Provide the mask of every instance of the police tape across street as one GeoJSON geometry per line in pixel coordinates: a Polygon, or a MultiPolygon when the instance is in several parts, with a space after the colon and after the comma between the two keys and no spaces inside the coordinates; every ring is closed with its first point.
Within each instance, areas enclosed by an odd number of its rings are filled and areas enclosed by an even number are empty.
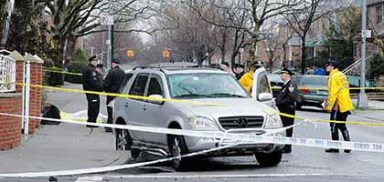
{"type": "MultiPolygon", "coordinates": [[[[32,119],[41,119],[64,123],[86,125],[92,125],[102,127],[107,127],[137,131],[157,133],[186,136],[195,137],[211,138],[215,140],[227,140],[231,141],[231,144],[218,147],[206,150],[183,155],[182,157],[190,157],[231,147],[242,144],[272,143],[279,144],[288,144],[300,146],[322,148],[350,149],[355,151],[376,152],[384,153],[384,143],[356,142],[336,141],[323,139],[305,138],[300,138],[294,137],[290,138],[276,135],[272,132],[260,135],[256,135],[239,133],[231,133],[219,131],[204,131],[186,130],[138,126],[126,125],[104,124],[99,124],[79,122],[70,120],[64,120],[39,117],[27,116],[32,119]]],[[[146,162],[116,166],[112,166],[96,168],[83,169],[60,171],[43,172],[23,173],[18,173],[0,174],[0,178],[11,177],[32,177],[55,176],[70,175],[85,174],[131,168],[173,160],[174,158],[169,158],[146,162]]],[[[21,115],[4,113],[0,113],[0,115],[12,117],[25,117],[21,115]]],[[[294,125],[298,126],[299,124],[294,125]]]]}
{"type": "MultiPolygon", "coordinates": [[[[137,99],[141,99],[158,101],[173,102],[180,102],[197,105],[221,106],[225,107],[225,105],[216,103],[211,103],[199,101],[181,100],[180,99],[156,98],[151,97],[134,95],[117,93],[98,92],[94,91],[88,91],[80,89],[74,89],[55,87],[51,86],[39,85],[32,84],[16,83],[16,85],[26,85],[37,88],[52,90],[67,92],[95,94],[103,96],[110,96],[126,98],[137,99]]],[[[316,122],[327,123],[341,123],[358,125],[373,126],[384,126],[384,123],[376,121],[375,122],[355,121],[346,121],[326,120],[316,119],[304,118],[293,115],[292,115],[285,113],[278,112],[274,110],[271,111],[274,112],[280,115],[297,119],[302,120],[308,119],[316,122]]],[[[4,83],[5,82],[0,82],[0,83],[4,83]]]]}

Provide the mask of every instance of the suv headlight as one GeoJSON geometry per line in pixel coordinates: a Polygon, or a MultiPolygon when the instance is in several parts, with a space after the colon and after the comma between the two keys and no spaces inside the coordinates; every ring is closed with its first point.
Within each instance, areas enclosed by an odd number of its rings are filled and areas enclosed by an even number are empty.
{"type": "Polygon", "coordinates": [[[218,128],[215,121],[206,117],[202,116],[193,116],[188,119],[188,121],[189,125],[193,128],[197,130],[217,130],[218,128]]]}
{"type": "Polygon", "coordinates": [[[269,129],[282,128],[283,126],[279,115],[275,114],[270,114],[272,115],[267,115],[267,121],[265,127],[265,129],[269,129]]]}

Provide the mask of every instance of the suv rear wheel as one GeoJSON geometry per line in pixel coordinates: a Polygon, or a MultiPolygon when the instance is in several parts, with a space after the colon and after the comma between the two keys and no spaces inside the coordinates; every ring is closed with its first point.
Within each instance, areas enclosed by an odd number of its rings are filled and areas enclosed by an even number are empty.
{"type": "Polygon", "coordinates": [[[140,152],[140,150],[131,148],[132,144],[132,139],[130,135],[128,130],[122,129],[116,129],[116,142],[115,147],[116,145],[116,150],[121,150],[123,151],[130,150],[131,156],[132,158],[136,158],[139,156],[140,152]]]}
{"type": "Polygon", "coordinates": [[[169,142],[171,142],[169,144],[171,156],[175,158],[172,161],[172,167],[177,171],[184,171],[187,169],[188,165],[188,159],[186,158],[182,158],[181,156],[187,153],[188,153],[184,138],[185,137],[179,136],[170,136],[169,142]]]}
{"type": "Polygon", "coordinates": [[[255,157],[261,166],[277,166],[280,162],[282,158],[282,152],[281,150],[270,153],[266,153],[260,152],[254,154],[255,156],[255,157]]]}

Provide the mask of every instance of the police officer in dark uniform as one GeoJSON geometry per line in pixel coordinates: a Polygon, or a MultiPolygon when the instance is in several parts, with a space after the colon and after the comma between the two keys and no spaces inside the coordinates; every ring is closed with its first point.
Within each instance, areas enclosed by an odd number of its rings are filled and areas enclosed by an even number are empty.
{"type": "Polygon", "coordinates": [[[237,63],[236,63],[234,68],[234,72],[237,79],[238,80],[242,79],[240,78],[245,74],[244,67],[245,69],[244,65],[237,63]]]}
{"type": "MultiPolygon", "coordinates": [[[[276,99],[276,104],[280,112],[292,115],[295,115],[295,103],[297,95],[297,86],[292,83],[291,76],[294,75],[293,72],[286,68],[282,68],[280,74],[281,79],[284,81],[284,85],[282,86],[280,91],[276,99]]],[[[284,116],[280,116],[284,127],[288,127],[293,125],[294,123],[294,118],[284,116]]],[[[283,150],[284,153],[291,153],[292,148],[291,145],[286,145],[283,150]]],[[[291,128],[286,130],[286,133],[287,137],[292,137],[293,132],[293,128],[291,128]]]]}
{"type": "MultiPolygon", "coordinates": [[[[104,86],[104,90],[108,93],[118,93],[121,85],[125,78],[125,72],[119,67],[119,63],[120,63],[118,59],[113,59],[111,65],[112,68],[109,71],[105,79],[103,86],[104,86]]],[[[108,116],[107,122],[108,124],[112,124],[113,120],[112,116],[113,112],[112,108],[107,106],[115,97],[113,96],[107,96],[107,101],[106,101],[108,116]]],[[[107,132],[112,132],[112,129],[107,127],[105,130],[107,132]]]]}
{"type": "MultiPolygon", "coordinates": [[[[103,91],[103,85],[102,80],[98,75],[96,71],[97,60],[96,56],[91,56],[93,57],[89,58],[89,63],[86,69],[84,70],[83,75],[83,90],[88,91],[99,91],[97,92],[103,91]]],[[[99,113],[100,105],[100,100],[99,95],[86,93],[86,96],[88,104],[88,118],[87,122],[92,123],[96,123],[97,118],[99,113]]],[[[87,125],[87,127],[93,128],[94,126],[87,125]]]]}

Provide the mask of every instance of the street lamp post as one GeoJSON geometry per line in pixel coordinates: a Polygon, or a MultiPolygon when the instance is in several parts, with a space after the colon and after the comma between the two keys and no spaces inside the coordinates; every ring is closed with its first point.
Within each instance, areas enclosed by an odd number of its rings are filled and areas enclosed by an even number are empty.
{"type": "Polygon", "coordinates": [[[365,85],[365,77],[366,57],[366,26],[367,14],[366,16],[367,11],[366,0],[363,0],[362,7],[362,33],[361,31],[362,37],[361,57],[361,63],[362,61],[361,68],[361,72],[360,87],[361,87],[359,96],[358,101],[358,108],[365,109],[363,108],[368,108],[368,99],[364,89],[365,85]]]}

